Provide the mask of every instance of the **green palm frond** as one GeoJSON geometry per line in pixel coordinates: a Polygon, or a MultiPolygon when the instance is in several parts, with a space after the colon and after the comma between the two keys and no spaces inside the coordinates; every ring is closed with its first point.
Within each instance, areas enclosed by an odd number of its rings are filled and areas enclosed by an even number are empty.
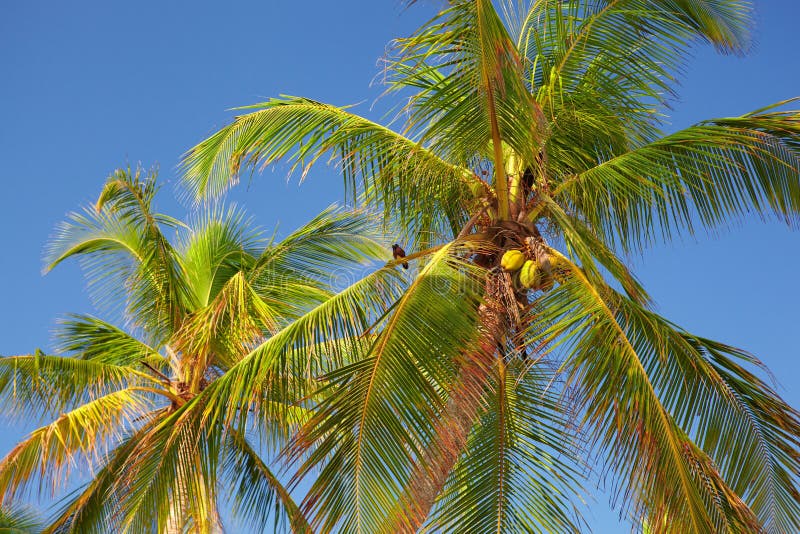
{"type": "Polygon", "coordinates": [[[516,359],[499,364],[492,376],[485,408],[469,439],[465,452],[456,465],[444,490],[422,531],[505,532],[579,532],[580,517],[576,508],[576,494],[581,495],[584,482],[581,463],[576,453],[579,446],[563,434],[563,429],[569,423],[559,392],[552,387],[553,373],[540,364],[529,366],[516,359]]]}
{"type": "Polygon", "coordinates": [[[222,467],[228,474],[233,490],[233,513],[240,518],[255,531],[284,531],[287,523],[293,533],[304,534],[313,532],[301,511],[286,488],[253,448],[245,436],[234,430],[230,430],[225,443],[225,459],[222,467]],[[275,514],[275,509],[281,509],[283,513],[275,514]]]}
{"type": "Polygon", "coordinates": [[[118,505],[121,527],[136,530],[164,527],[167,516],[180,516],[187,520],[199,520],[215,499],[194,497],[194,495],[211,495],[216,489],[208,486],[217,474],[217,459],[224,459],[225,438],[232,432],[242,432],[252,425],[265,427],[261,432],[276,433],[273,422],[279,426],[297,419],[294,413],[298,407],[285,403],[288,378],[280,374],[286,366],[307,372],[309,378],[293,379],[291,385],[298,390],[292,394],[300,398],[308,395],[310,378],[343,357],[352,358],[348,350],[356,350],[364,344],[358,340],[369,328],[371,318],[380,316],[402,292],[402,279],[393,266],[380,269],[307,313],[264,342],[211,383],[195,397],[184,404],[138,440],[135,449],[127,453],[128,458],[117,478],[113,492],[121,499],[118,505]],[[371,302],[374,309],[367,311],[364,304],[371,302]],[[200,457],[199,466],[192,461],[196,457],[200,457]],[[185,508],[176,511],[175,504],[185,508]]]}
{"type": "Polygon", "coordinates": [[[38,514],[29,507],[18,504],[12,504],[4,503],[0,508],[0,532],[4,534],[33,534],[41,531],[42,520],[38,514]]]}
{"type": "Polygon", "coordinates": [[[119,508],[120,496],[113,492],[115,481],[122,471],[130,453],[139,441],[157,422],[157,414],[153,414],[141,427],[128,435],[108,454],[102,466],[96,472],[91,480],[65,497],[48,520],[44,533],[49,534],[65,534],[72,533],[103,534],[111,530],[119,530],[119,508]]]}
{"type": "Polygon", "coordinates": [[[528,10],[519,13],[514,24],[516,43],[525,61],[526,76],[537,99],[554,126],[548,148],[551,162],[558,166],[572,158],[568,152],[576,147],[589,147],[593,151],[618,148],[620,139],[608,135],[609,125],[635,143],[654,138],[658,120],[657,107],[674,94],[673,88],[689,48],[698,41],[713,44],[719,51],[741,53],[749,47],[749,29],[752,25],[752,8],[747,1],[617,0],[573,0],[565,2],[531,2],[528,10]]]}
{"type": "Polygon", "coordinates": [[[185,305],[187,290],[171,245],[159,228],[163,220],[174,220],[150,212],[149,189],[152,178],[144,182],[124,172],[117,172],[107,181],[114,186],[105,190],[97,209],[87,207],[82,214],[71,213],[68,220],[59,226],[46,251],[47,271],[68,258],[78,256],[83,260],[89,283],[100,304],[110,304],[113,310],[125,302],[124,311],[135,325],[146,329],[158,341],[163,341],[175,326],[185,305]]]}
{"type": "Polygon", "coordinates": [[[367,211],[343,211],[332,206],[323,211],[279,242],[265,247],[254,268],[250,278],[258,278],[260,274],[295,273],[327,282],[331,271],[349,268],[357,263],[366,266],[375,261],[386,261],[391,257],[389,247],[380,243],[384,240],[379,221],[367,211]]]}
{"type": "Polygon", "coordinates": [[[99,318],[89,315],[71,314],[59,321],[55,334],[58,350],[63,353],[68,354],[70,358],[84,360],[113,365],[135,367],[143,361],[160,367],[164,357],[154,348],[144,343],[125,331],[99,318]]]}
{"type": "Polygon", "coordinates": [[[210,363],[225,370],[233,365],[244,356],[268,334],[279,331],[280,316],[259,297],[246,280],[245,275],[241,272],[228,279],[209,304],[188,316],[173,337],[172,345],[175,349],[184,353],[194,355],[194,359],[187,360],[183,376],[190,376],[192,366],[204,370],[210,363]]]}
{"type": "Polygon", "coordinates": [[[521,75],[521,58],[490,1],[451,1],[451,6],[409,38],[397,40],[396,59],[388,65],[388,83],[397,90],[411,86],[421,90],[412,97],[408,106],[410,113],[408,129],[421,131],[421,138],[438,153],[446,154],[447,159],[466,166],[473,162],[476,154],[485,155],[494,160],[496,185],[501,213],[508,199],[501,196],[506,187],[500,183],[506,180],[499,154],[501,139],[508,144],[527,162],[533,162],[543,137],[541,113],[521,75]]]}
{"type": "Polygon", "coordinates": [[[6,416],[21,415],[30,416],[35,413],[38,417],[45,415],[56,416],[66,409],[71,409],[83,403],[124,388],[135,383],[152,381],[153,379],[132,367],[99,361],[84,360],[36,353],[31,355],[0,357],[0,402],[6,416]]]}
{"type": "Polygon", "coordinates": [[[797,111],[766,111],[739,117],[706,121],[615,157],[565,178],[553,191],[553,197],[579,212],[608,242],[627,248],[638,248],[651,241],[660,232],[665,238],[684,228],[692,232],[695,221],[707,229],[727,224],[733,219],[756,213],[764,217],[775,216],[786,223],[797,224],[800,207],[800,116],[797,111]]]}
{"type": "Polygon", "coordinates": [[[119,497],[118,511],[121,530],[136,532],[163,531],[169,527],[182,529],[191,523],[198,532],[210,532],[218,520],[216,513],[216,476],[220,454],[220,427],[205,427],[200,431],[196,431],[200,410],[195,409],[198,404],[196,400],[186,403],[183,407],[163,418],[140,438],[129,452],[125,462],[113,483],[111,492],[119,497]]]}
{"type": "Polygon", "coordinates": [[[447,389],[454,380],[456,369],[454,364],[463,349],[476,335],[477,310],[482,286],[478,269],[454,255],[455,245],[449,245],[440,249],[429,261],[391,311],[366,357],[331,374],[330,379],[341,385],[321,404],[320,410],[298,437],[295,455],[313,445],[315,449],[300,469],[300,476],[307,474],[320,463],[324,464],[306,498],[305,506],[310,512],[313,526],[325,532],[336,527],[348,532],[377,532],[402,495],[403,486],[423,448],[434,440],[432,429],[413,423],[433,419],[444,409],[447,389]]]}
{"type": "MultiPolygon", "coordinates": [[[[712,459],[692,441],[686,431],[679,426],[668,408],[681,401],[679,395],[672,396],[660,386],[679,387],[673,383],[661,382],[658,375],[650,372],[653,357],[666,358],[662,341],[656,353],[647,345],[644,333],[633,326],[622,310],[612,307],[603,296],[609,291],[594,284],[574,265],[558,288],[544,299],[537,320],[549,323],[545,333],[566,352],[565,368],[569,382],[579,388],[578,404],[591,439],[607,457],[607,465],[616,475],[626,499],[632,499],[634,517],[668,517],[668,532],[758,531],[762,525],[742,499],[726,483],[712,459]],[[666,394],[667,403],[660,397],[666,394]]],[[[725,439],[737,439],[729,434],[725,439]]]]}
{"type": "Polygon", "coordinates": [[[426,213],[422,218],[440,221],[438,225],[451,226],[465,219],[460,204],[471,196],[464,184],[471,180],[471,173],[445,161],[422,145],[391,130],[352,113],[343,108],[295,97],[285,97],[242,109],[253,110],[192,149],[184,158],[185,180],[197,198],[217,196],[237,180],[242,166],[270,163],[285,158],[294,170],[302,168],[304,177],[312,165],[326,153],[336,160],[343,174],[346,186],[354,195],[359,191],[366,190],[368,198],[378,201],[386,207],[386,220],[396,217],[410,225],[415,217],[426,213]],[[442,222],[443,215],[449,219],[442,222]]]}
{"type": "Polygon", "coordinates": [[[772,388],[743,365],[761,366],[760,362],[741,350],[689,334],[650,311],[614,293],[608,293],[605,299],[614,309],[627,330],[637,332],[638,352],[663,403],[675,420],[712,459],[727,484],[748,504],[767,530],[789,532],[800,529],[800,498],[795,489],[800,482],[800,460],[796,452],[800,446],[800,413],[786,404],[772,388]]]}
{"type": "Polygon", "coordinates": [[[152,407],[151,401],[134,390],[124,389],[97,398],[85,403],[71,411],[63,413],[52,423],[36,430],[20,443],[0,461],[0,494],[11,498],[19,492],[27,488],[33,478],[39,478],[39,493],[54,492],[66,482],[65,474],[78,461],[90,466],[99,461],[106,449],[121,438],[126,429],[133,428],[141,417],[145,416],[152,407]]]}
{"type": "Polygon", "coordinates": [[[179,261],[188,281],[192,296],[192,307],[203,307],[209,305],[227,281],[242,271],[252,267],[264,244],[261,233],[253,227],[252,220],[245,217],[245,212],[234,205],[225,207],[215,206],[204,209],[180,236],[180,243],[177,247],[179,261]]]}

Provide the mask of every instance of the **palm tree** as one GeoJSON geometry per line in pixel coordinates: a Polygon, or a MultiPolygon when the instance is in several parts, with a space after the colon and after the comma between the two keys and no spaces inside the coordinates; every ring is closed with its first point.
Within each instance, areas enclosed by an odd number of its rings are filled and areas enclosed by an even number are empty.
{"type": "MultiPolygon", "coordinates": [[[[182,429],[184,420],[195,414],[186,407],[240,361],[253,347],[275,335],[299,317],[325,306],[330,296],[329,269],[349,269],[387,254],[373,238],[376,226],[367,214],[329,209],[281,241],[265,240],[238,208],[210,207],[187,224],[153,210],[157,174],[118,170],[110,176],[96,205],[70,215],[49,247],[47,271],[72,256],[83,260],[92,293],[106,312],[125,320],[124,328],[90,315],[72,315],[59,324],[57,339],[62,355],[35,354],[0,358],[0,395],[6,412],[51,420],[24,439],[0,462],[0,495],[5,503],[38,482],[40,493],[63,488],[73,469],[93,470],[88,482],[67,496],[45,531],[50,532],[205,532],[220,531],[220,502],[254,530],[290,527],[295,532],[309,531],[306,521],[271,465],[261,454],[274,452],[307,417],[306,403],[288,377],[279,388],[266,384],[257,392],[259,413],[246,428],[223,421],[191,436],[182,429]],[[178,237],[174,245],[167,237],[167,229],[178,237]]],[[[227,407],[229,398],[215,397],[220,406],[227,407]]],[[[235,407],[248,411],[246,400],[235,407]]]]}
{"type": "Polygon", "coordinates": [[[314,481],[303,505],[316,529],[352,532],[445,531],[578,531],[581,523],[573,504],[590,467],[609,475],[624,511],[652,532],[795,532],[800,530],[800,415],[754,372],[762,364],[744,351],[687,332],[653,311],[647,294],[619,256],[640,251],[653,241],[726,225],[730,221],[754,215],[796,223],[800,212],[800,115],[783,102],[742,116],[708,120],[668,135],[662,133],[662,112],[691,45],[704,42],[724,53],[743,53],[748,47],[751,7],[746,0],[545,0],[527,1],[451,0],[445,9],[410,37],[395,41],[386,69],[387,91],[407,98],[395,122],[386,127],[356,115],[352,110],[297,97],[281,97],[254,106],[185,155],[185,179],[198,198],[218,195],[238,179],[240,171],[284,159],[304,174],[326,153],[338,162],[348,191],[363,192],[365,202],[384,211],[384,221],[400,227],[418,271],[408,287],[384,309],[371,299],[363,302],[375,316],[371,344],[348,365],[331,373],[326,398],[294,439],[288,456],[297,462],[299,477],[313,473],[314,481]],[[529,263],[523,277],[500,267],[509,250],[518,250],[529,263]]]}

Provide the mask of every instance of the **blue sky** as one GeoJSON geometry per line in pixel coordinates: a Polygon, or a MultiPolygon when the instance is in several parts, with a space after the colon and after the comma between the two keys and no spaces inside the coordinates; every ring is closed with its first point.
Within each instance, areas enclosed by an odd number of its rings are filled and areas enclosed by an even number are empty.
{"type": "MultiPolygon", "coordinates": [[[[46,2],[34,0],[7,0],[0,5],[0,176],[3,186],[0,215],[4,253],[0,257],[4,294],[0,314],[0,355],[19,354],[52,347],[50,333],[56,318],[68,312],[93,311],[77,265],[68,264],[42,277],[42,249],[57,222],[84,203],[94,200],[108,172],[126,163],[160,164],[163,187],[159,208],[180,217],[186,210],[174,200],[180,154],[232,117],[226,109],[283,94],[300,95],[337,104],[360,104],[357,110],[377,120],[382,114],[369,106],[382,90],[375,81],[379,60],[390,38],[407,34],[433,13],[435,2],[424,1],[406,11],[399,0],[372,2],[354,0],[300,2],[279,0],[256,2],[46,2]]],[[[800,286],[795,278],[800,260],[800,233],[774,223],[746,220],[725,231],[652,248],[631,261],[664,315],[695,333],[737,345],[754,352],[768,364],[780,383],[779,391],[795,406],[800,406],[798,342],[800,286]]],[[[686,70],[672,116],[670,130],[707,118],[736,115],[800,94],[800,31],[800,3],[795,0],[758,0],[754,50],[746,58],[724,57],[699,49],[686,70]]],[[[302,185],[286,180],[286,170],[269,171],[230,195],[268,229],[279,223],[284,234],[342,196],[342,183],[333,170],[320,168],[302,185]]],[[[589,519],[597,532],[621,531],[601,494],[589,519]]],[[[22,424],[0,436],[0,453],[9,450],[22,424]]]]}

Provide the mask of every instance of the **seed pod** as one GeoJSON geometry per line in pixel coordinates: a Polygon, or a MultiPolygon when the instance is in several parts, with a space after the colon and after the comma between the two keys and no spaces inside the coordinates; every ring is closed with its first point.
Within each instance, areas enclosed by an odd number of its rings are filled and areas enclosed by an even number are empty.
{"type": "Polygon", "coordinates": [[[540,281],[540,271],[535,261],[525,261],[525,262],[520,271],[520,283],[527,288],[534,288],[540,281]]]}
{"type": "Polygon", "coordinates": [[[510,271],[515,271],[521,268],[525,260],[525,255],[521,251],[517,250],[507,250],[504,254],[501,260],[501,265],[505,270],[510,271]]]}

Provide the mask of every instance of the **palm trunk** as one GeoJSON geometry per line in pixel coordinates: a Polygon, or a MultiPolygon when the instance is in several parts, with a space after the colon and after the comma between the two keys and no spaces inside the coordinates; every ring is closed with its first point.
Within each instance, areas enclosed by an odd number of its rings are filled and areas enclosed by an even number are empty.
{"type": "Polygon", "coordinates": [[[444,411],[436,426],[434,442],[426,449],[413,470],[398,509],[390,519],[390,527],[385,531],[390,532],[414,533],[424,524],[449,475],[466,445],[469,434],[478,417],[484,395],[495,361],[498,340],[502,338],[504,333],[503,314],[495,304],[493,286],[497,285],[487,281],[487,294],[491,299],[488,304],[481,304],[479,312],[483,333],[477,344],[478,350],[465,354],[460,366],[459,375],[444,411]]]}

